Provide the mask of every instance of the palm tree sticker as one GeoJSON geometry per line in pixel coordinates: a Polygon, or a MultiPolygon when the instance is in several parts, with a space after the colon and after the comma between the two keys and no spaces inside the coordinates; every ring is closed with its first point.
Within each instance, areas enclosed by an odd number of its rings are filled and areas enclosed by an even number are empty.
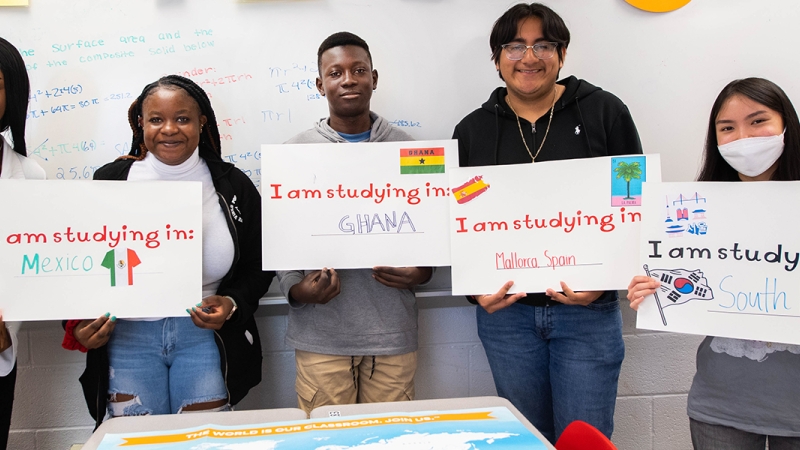
{"type": "Polygon", "coordinates": [[[642,172],[639,162],[634,162],[630,164],[623,161],[620,161],[614,170],[617,174],[617,178],[622,178],[626,181],[627,189],[627,194],[625,198],[627,200],[632,198],[630,195],[630,182],[635,179],[637,180],[641,178],[642,172]]]}
{"type": "Polygon", "coordinates": [[[612,158],[612,206],[637,206],[641,205],[641,184],[646,178],[645,161],[645,156],[634,156],[630,157],[622,157],[612,158]]]}

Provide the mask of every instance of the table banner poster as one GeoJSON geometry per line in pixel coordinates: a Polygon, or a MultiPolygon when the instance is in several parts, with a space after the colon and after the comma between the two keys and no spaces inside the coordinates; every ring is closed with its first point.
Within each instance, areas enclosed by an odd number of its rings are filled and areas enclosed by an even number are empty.
{"type": "Polygon", "coordinates": [[[2,180],[0,184],[0,208],[7,218],[0,222],[0,284],[3,294],[0,304],[4,320],[16,321],[96,318],[108,312],[118,318],[188,316],[185,309],[199,302],[202,295],[202,198],[200,182],[42,181],[2,180]]]}
{"type": "Polygon", "coordinates": [[[440,411],[389,413],[272,423],[231,426],[208,425],[178,430],[105,435],[97,450],[129,448],[176,450],[183,449],[267,449],[271,450],[296,449],[338,450],[351,449],[407,449],[411,450],[434,449],[486,449],[491,450],[522,449],[531,450],[547,448],[544,443],[526,428],[506,407],[440,411]]]}
{"type": "Polygon", "coordinates": [[[437,141],[262,145],[262,250],[263,270],[287,270],[331,268],[370,268],[376,266],[447,266],[450,262],[449,240],[447,234],[449,192],[447,171],[458,166],[457,142],[453,140],[437,141]]]}
{"type": "Polygon", "coordinates": [[[800,195],[800,182],[740,183],[688,182],[684,183],[646,183],[643,196],[645,202],[640,242],[640,264],[637,273],[646,274],[661,281],[660,289],[642,302],[637,315],[637,328],[792,344],[800,344],[800,237],[797,222],[797,212],[790,206],[800,195]]]}
{"type": "Polygon", "coordinates": [[[451,243],[452,289],[455,295],[495,293],[507,281],[515,281],[510,292],[543,292],[549,287],[561,292],[561,280],[572,290],[613,290],[626,288],[637,266],[639,225],[642,219],[642,183],[660,181],[660,160],[658,155],[630,155],[511,165],[457,168],[450,172],[451,201],[449,226],[451,243]]]}

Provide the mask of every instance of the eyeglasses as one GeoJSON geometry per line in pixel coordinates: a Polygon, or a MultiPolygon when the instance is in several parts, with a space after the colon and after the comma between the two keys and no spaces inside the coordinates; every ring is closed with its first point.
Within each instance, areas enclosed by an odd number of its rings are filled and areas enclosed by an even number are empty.
{"type": "Polygon", "coordinates": [[[506,55],[509,60],[516,61],[523,59],[525,52],[530,48],[538,59],[548,59],[553,57],[558,46],[558,43],[554,42],[540,42],[530,46],[519,43],[515,43],[505,44],[501,46],[506,51],[506,55]]]}

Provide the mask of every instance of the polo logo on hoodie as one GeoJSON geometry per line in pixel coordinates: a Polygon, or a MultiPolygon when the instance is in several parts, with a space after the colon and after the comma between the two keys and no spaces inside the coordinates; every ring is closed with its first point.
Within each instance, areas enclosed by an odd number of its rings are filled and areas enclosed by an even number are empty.
{"type": "Polygon", "coordinates": [[[230,211],[231,215],[234,220],[239,222],[242,223],[243,221],[241,217],[241,213],[237,205],[236,206],[237,196],[234,195],[231,202],[230,207],[230,211]]]}
{"type": "Polygon", "coordinates": [[[581,132],[580,125],[578,125],[576,126],[574,131],[575,135],[580,135],[581,132]]]}

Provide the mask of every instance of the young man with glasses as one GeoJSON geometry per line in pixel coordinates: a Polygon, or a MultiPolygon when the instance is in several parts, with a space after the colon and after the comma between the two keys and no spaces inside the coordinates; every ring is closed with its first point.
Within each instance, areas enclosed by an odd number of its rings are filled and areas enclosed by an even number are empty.
{"type": "MultiPolygon", "coordinates": [[[[456,126],[453,137],[459,141],[460,166],[511,164],[643,153],[637,131],[627,107],[616,96],[573,76],[557,81],[565,60],[570,34],[561,17],[548,7],[538,3],[522,4],[511,7],[495,23],[490,36],[490,45],[496,68],[505,85],[496,89],[482,106],[467,116],[456,126]]],[[[499,395],[509,399],[551,442],[555,442],[565,427],[575,419],[588,422],[611,437],[618,379],[624,351],[621,329],[622,322],[616,291],[574,292],[562,283],[563,293],[550,289],[543,293],[507,295],[512,283],[508,283],[495,294],[476,296],[478,332],[485,349],[499,395]]],[[[531,192],[530,195],[547,195],[547,192],[531,192]]],[[[567,184],[581,181],[565,178],[567,184]]]]}
{"type": "MultiPolygon", "coordinates": [[[[414,396],[414,377],[417,365],[417,309],[413,288],[430,279],[433,270],[428,267],[381,267],[335,271],[324,267],[321,271],[278,271],[280,286],[290,305],[286,342],[296,349],[296,387],[299,407],[308,413],[314,408],[324,405],[412,400],[414,396]]],[[[328,100],[330,117],[321,120],[312,128],[293,137],[286,143],[316,143],[410,141],[412,137],[370,110],[371,94],[377,87],[378,73],[372,66],[372,60],[367,43],[353,33],[341,32],[325,38],[318,51],[319,76],[316,81],[317,90],[328,100]]]]}

